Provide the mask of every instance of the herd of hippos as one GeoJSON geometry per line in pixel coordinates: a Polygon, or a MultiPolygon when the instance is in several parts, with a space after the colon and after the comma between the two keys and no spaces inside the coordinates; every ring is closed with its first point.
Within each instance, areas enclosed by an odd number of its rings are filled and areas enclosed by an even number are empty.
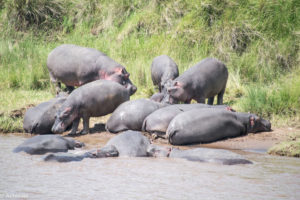
{"type": "Polygon", "coordinates": [[[164,55],[154,58],[151,67],[151,77],[154,85],[158,86],[159,92],[155,94],[149,99],[129,100],[131,95],[135,93],[137,88],[129,78],[129,74],[124,67],[103,53],[95,49],[66,44],[59,46],[50,52],[47,61],[51,82],[55,83],[57,96],[49,101],[40,104],[27,110],[24,117],[23,127],[26,132],[38,135],[29,139],[14,149],[14,153],[22,151],[31,154],[46,154],[42,160],[60,162],[79,161],[85,158],[96,158],[122,156],[131,156],[138,157],[142,156],[182,158],[187,160],[205,162],[213,162],[225,164],[247,164],[252,162],[245,159],[240,155],[227,150],[202,148],[197,148],[186,150],[164,146],[153,145],[142,133],[167,139],[171,145],[183,145],[212,142],[227,138],[240,136],[245,134],[271,130],[271,123],[267,120],[261,118],[254,114],[238,112],[223,104],[223,98],[228,77],[228,70],[223,63],[214,58],[206,58],[187,70],[183,74],[179,75],[177,64],[169,57],[164,55]],[[68,150],[81,147],[85,144],[71,138],[58,135],[71,128],[69,136],[89,133],[89,117],[98,117],[112,113],[106,123],[105,129],[111,133],[120,133],[114,137],[102,148],[79,153],[69,153],[68,150]],[[61,92],[61,83],[65,83],[68,93],[61,92]],[[81,117],[83,121],[83,130],[78,132],[78,127],[81,117]],[[217,98],[217,105],[213,105],[215,95],[217,98]],[[197,103],[189,104],[193,98],[197,103]],[[207,97],[209,104],[204,104],[207,97]]]}

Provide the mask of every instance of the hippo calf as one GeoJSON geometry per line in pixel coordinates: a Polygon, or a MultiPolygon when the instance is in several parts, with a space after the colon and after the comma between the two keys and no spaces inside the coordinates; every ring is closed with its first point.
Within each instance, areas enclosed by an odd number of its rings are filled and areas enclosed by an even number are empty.
{"type": "Polygon", "coordinates": [[[59,46],[52,50],[48,56],[47,62],[47,66],[49,71],[51,81],[57,84],[56,89],[58,93],[60,89],[60,82],[64,83],[67,87],[69,91],[73,90],[75,86],[80,86],[93,81],[101,79],[110,80],[117,82],[125,87],[129,90],[131,95],[135,93],[137,89],[132,83],[129,78],[129,74],[124,67],[115,61],[110,58],[105,54],[95,49],[68,44],[64,44],[59,46]]]}
{"type": "Polygon", "coordinates": [[[271,131],[271,126],[270,122],[259,117],[253,114],[248,113],[230,112],[225,110],[219,109],[196,109],[178,114],[170,123],[166,133],[170,144],[177,145],[183,145],[195,143],[204,143],[213,142],[221,139],[240,136],[249,133],[253,133],[261,131],[271,131]]]}
{"type": "Polygon", "coordinates": [[[172,85],[167,87],[168,95],[164,98],[163,102],[170,103],[176,103],[177,101],[181,101],[186,103],[190,103],[192,99],[196,100],[199,103],[205,103],[205,99],[208,98],[208,104],[212,105],[214,100],[214,96],[218,95],[217,105],[223,104],[223,94],[224,94],[228,77],[228,71],[225,65],[221,62],[214,58],[206,58],[192,67],[187,70],[181,75],[172,81],[172,85]]]}
{"type": "Polygon", "coordinates": [[[66,127],[70,125],[73,121],[72,129],[70,134],[76,134],[77,129],[79,124],[80,118],[83,118],[83,129],[82,134],[85,134],[89,132],[89,118],[92,117],[104,116],[112,112],[122,103],[129,100],[130,96],[129,91],[116,82],[105,80],[98,80],[86,84],[76,89],[68,96],[66,100],[60,108],[57,113],[55,122],[52,128],[52,132],[57,133],[61,133],[65,131],[66,127]]]}
{"type": "Polygon", "coordinates": [[[152,63],[151,66],[151,77],[154,85],[157,85],[159,89],[159,92],[161,92],[165,93],[165,86],[169,81],[174,80],[177,76],[178,78],[179,73],[177,64],[168,56],[166,55],[162,55],[154,58],[152,63]]]}
{"type": "Polygon", "coordinates": [[[17,153],[23,151],[29,154],[44,154],[50,152],[66,152],[69,150],[73,150],[75,147],[79,148],[83,146],[84,146],[84,144],[78,141],[74,140],[70,138],[63,137],[59,135],[38,135],[28,139],[13,150],[13,152],[17,153]]]}
{"type": "Polygon", "coordinates": [[[28,109],[25,114],[23,122],[23,127],[25,131],[25,132],[33,134],[50,134],[54,133],[51,130],[51,129],[55,121],[55,117],[56,113],[61,105],[63,104],[66,99],[66,97],[58,97],[42,103],[34,107],[28,109]]]}
{"type": "Polygon", "coordinates": [[[149,100],[150,99],[137,99],[139,100],[128,101],[124,103],[123,103],[113,112],[111,116],[107,121],[106,126],[106,130],[112,133],[116,133],[127,130],[134,130],[141,131],[144,119],[150,114],[156,110],[164,106],[163,104],[149,100]]]}
{"type": "Polygon", "coordinates": [[[142,130],[143,131],[145,131],[149,133],[153,133],[157,135],[161,136],[165,135],[166,132],[170,122],[175,116],[183,112],[196,109],[209,108],[228,110],[232,110],[229,106],[223,105],[210,105],[204,104],[198,103],[200,104],[176,104],[161,108],[153,112],[146,117],[143,123],[142,130]]]}

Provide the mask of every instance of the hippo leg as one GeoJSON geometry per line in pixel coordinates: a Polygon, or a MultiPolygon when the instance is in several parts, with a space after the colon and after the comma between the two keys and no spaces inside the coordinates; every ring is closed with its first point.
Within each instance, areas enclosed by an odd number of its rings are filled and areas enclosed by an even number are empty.
{"type": "Polygon", "coordinates": [[[73,122],[72,129],[70,133],[67,135],[76,135],[76,131],[77,131],[80,120],[80,118],[76,118],[73,122]]]}
{"type": "Polygon", "coordinates": [[[213,105],[214,100],[214,96],[209,98],[208,99],[208,103],[206,104],[213,105]]]}
{"type": "Polygon", "coordinates": [[[218,105],[222,105],[223,103],[223,96],[225,92],[225,88],[223,89],[222,90],[218,95],[217,99],[217,103],[218,105]]]}
{"type": "Polygon", "coordinates": [[[88,134],[89,132],[89,117],[87,116],[83,116],[83,129],[81,133],[81,134],[85,135],[83,134],[88,134]]]}

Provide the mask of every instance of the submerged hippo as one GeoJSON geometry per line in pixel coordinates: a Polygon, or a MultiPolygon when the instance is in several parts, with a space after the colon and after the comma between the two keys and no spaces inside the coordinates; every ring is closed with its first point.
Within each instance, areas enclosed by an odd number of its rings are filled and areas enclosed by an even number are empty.
{"type": "Polygon", "coordinates": [[[28,139],[13,150],[13,152],[17,153],[23,151],[29,154],[44,154],[50,152],[67,152],[67,151],[75,148],[75,147],[79,148],[83,146],[84,144],[78,141],[74,140],[70,138],[63,137],[59,135],[38,135],[28,139]]]}
{"type": "Polygon", "coordinates": [[[240,164],[251,164],[252,162],[245,159],[240,155],[226,150],[212,149],[204,148],[200,148],[185,150],[181,150],[176,148],[172,148],[163,146],[159,146],[151,145],[149,139],[141,134],[141,132],[133,131],[127,131],[120,134],[109,140],[107,144],[102,148],[86,152],[82,154],[62,153],[56,153],[48,155],[43,159],[46,161],[56,161],[60,162],[79,161],[85,158],[100,158],[121,156],[126,157],[164,157],[185,159],[190,161],[207,162],[223,164],[227,165],[240,164]]]}
{"type": "Polygon", "coordinates": [[[168,56],[166,55],[162,55],[154,58],[151,67],[151,77],[154,85],[157,85],[159,89],[159,92],[161,92],[165,93],[165,84],[167,84],[167,82],[174,80],[177,76],[178,78],[179,73],[177,64],[168,56]]]}
{"type": "Polygon", "coordinates": [[[28,109],[25,114],[23,122],[23,127],[25,131],[25,132],[33,134],[50,134],[54,133],[51,130],[51,129],[55,121],[55,117],[56,113],[61,105],[63,104],[66,99],[66,97],[58,97],[42,103],[34,107],[28,109]]]}
{"type": "Polygon", "coordinates": [[[74,86],[80,86],[93,81],[101,79],[110,80],[117,82],[125,87],[129,90],[131,95],[135,93],[137,89],[132,83],[129,78],[130,74],[126,71],[125,67],[113,60],[103,53],[95,49],[84,47],[68,44],[64,44],[59,46],[52,50],[48,56],[47,62],[47,66],[49,71],[51,81],[57,84],[56,88],[57,92],[60,90],[60,82],[64,83],[71,92],[74,88],[74,86]]]}
{"type": "Polygon", "coordinates": [[[235,137],[247,134],[248,133],[253,133],[261,131],[271,131],[271,123],[268,121],[259,117],[254,114],[247,113],[231,112],[225,110],[219,109],[196,109],[178,114],[170,123],[166,133],[170,144],[177,145],[183,145],[195,143],[204,143],[213,142],[222,139],[230,137],[235,137]]]}
{"type": "Polygon", "coordinates": [[[141,131],[142,129],[142,125],[145,118],[150,114],[156,110],[164,106],[163,104],[149,100],[150,99],[137,99],[139,100],[128,101],[122,104],[113,112],[111,116],[108,120],[106,124],[106,130],[112,133],[116,133],[127,130],[134,130],[141,131]]]}
{"type": "Polygon", "coordinates": [[[221,62],[214,58],[206,58],[192,67],[187,70],[181,75],[172,81],[171,86],[167,87],[168,95],[164,98],[163,102],[170,103],[181,101],[186,103],[190,103],[192,99],[196,100],[199,103],[205,103],[205,99],[208,98],[208,104],[212,105],[214,100],[214,96],[218,94],[218,98],[217,105],[223,104],[223,94],[224,94],[228,77],[228,71],[225,65],[221,62]]]}
{"type": "Polygon", "coordinates": [[[176,105],[172,105],[165,107],[161,108],[148,115],[143,122],[142,131],[145,131],[149,133],[153,133],[162,136],[160,135],[165,135],[166,132],[170,122],[175,116],[183,112],[189,111],[190,110],[206,108],[211,108],[227,110],[232,110],[229,106],[223,105],[218,105],[212,106],[214,105],[200,104],[174,104],[176,105]]]}
{"type": "Polygon", "coordinates": [[[85,134],[89,132],[89,118],[94,117],[103,116],[113,112],[120,104],[130,99],[129,91],[116,82],[105,80],[97,80],[84,85],[76,89],[71,93],[63,104],[58,111],[56,115],[56,119],[54,124],[52,128],[52,132],[57,133],[61,133],[65,131],[66,127],[70,125],[73,122],[72,130],[70,134],[76,134],[77,129],[79,124],[80,118],[83,118],[83,129],[82,134],[85,134]]]}

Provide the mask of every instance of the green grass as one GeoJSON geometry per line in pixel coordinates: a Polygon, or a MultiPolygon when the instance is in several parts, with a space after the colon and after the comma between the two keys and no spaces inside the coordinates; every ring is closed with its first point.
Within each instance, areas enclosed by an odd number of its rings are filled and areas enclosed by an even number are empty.
{"type": "Polygon", "coordinates": [[[0,5],[0,81],[1,99],[15,99],[10,107],[0,102],[0,112],[6,112],[5,117],[9,117],[9,111],[26,105],[21,96],[15,97],[13,93],[19,93],[24,90],[28,92],[30,103],[36,103],[49,98],[49,91],[53,92],[53,87],[50,82],[46,62],[48,53],[60,44],[67,43],[95,48],[105,53],[118,62],[124,65],[130,73],[132,81],[139,89],[133,98],[148,97],[155,92],[150,75],[150,66],[154,57],[163,54],[170,55],[178,65],[180,73],[184,71],[206,57],[216,57],[227,65],[230,73],[225,97],[225,102],[240,111],[250,111],[271,119],[284,119],[293,118],[298,115],[300,109],[299,54],[299,41],[300,6],[298,0],[236,0],[170,0],[166,1],[122,0],[113,1],[103,0],[63,1],[47,0],[1,0],[0,5]],[[31,96],[36,92],[46,96],[36,97],[31,96]]]}
{"type": "Polygon", "coordinates": [[[295,133],[289,135],[289,139],[280,143],[275,145],[268,150],[268,153],[274,155],[286,156],[295,157],[300,157],[300,134],[295,133]]]}

